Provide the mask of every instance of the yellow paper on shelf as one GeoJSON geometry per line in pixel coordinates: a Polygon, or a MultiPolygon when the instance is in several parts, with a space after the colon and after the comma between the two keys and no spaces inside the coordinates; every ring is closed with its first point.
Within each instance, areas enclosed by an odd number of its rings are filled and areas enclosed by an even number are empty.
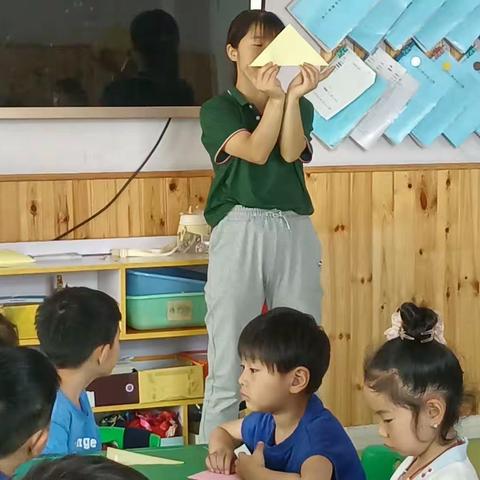
{"type": "Polygon", "coordinates": [[[0,250],[0,267],[5,267],[26,264],[34,263],[34,259],[28,255],[22,254],[12,250],[0,250]]]}
{"type": "Polygon", "coordinates": [[[315,49],[298,33],[292,25],[287,25],[258,57],[254,60],[250,66],[255,67],[261,67],[270,62],[280,66],[298,66],[307,63],[317,66],[325,66],[328,64],[315,49]]]}
{"type": "Polygon", "coordinates": [[[123,450],[107,447],[107,458],[116,462],[127,466],[142,465],[180,465],[185,462],[174,460],[168,459],[161,457],[157,457],[123,450]]]}

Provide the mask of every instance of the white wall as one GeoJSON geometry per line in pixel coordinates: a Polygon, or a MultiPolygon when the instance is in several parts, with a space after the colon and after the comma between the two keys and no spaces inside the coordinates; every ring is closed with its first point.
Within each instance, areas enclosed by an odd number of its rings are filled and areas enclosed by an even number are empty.
{"type": "MultiPolygon", "coordinates": [[[[164,124],[163,120],[43,120],[32,121],[16,120],[0,120],[0,174],[31,173],[119,172],[136,170],[154,144],[164,124]]],[[[480,162],[480,137],[473,135],[460,149],[454,149],[442,138],[429,149],[422,149],[408,138],[402,145],[393,147],[383,139],[370,152],[364,152],[348,139],[335,151],[329,151],[314,140],[315,155],[312,165],[360,165],[383,164],[434,163],[480,162]]],[[[200,129],[197,119],[187,120],[173,120],[160,146],[144,170],[151,171],[202,169],[210,168],[209,160],[200,142],[200,129]]]]}

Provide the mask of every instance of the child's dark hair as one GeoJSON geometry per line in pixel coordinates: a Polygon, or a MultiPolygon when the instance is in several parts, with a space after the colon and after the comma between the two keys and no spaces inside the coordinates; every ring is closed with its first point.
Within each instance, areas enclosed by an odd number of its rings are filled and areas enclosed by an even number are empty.
{"type": "Polygon", "coordinates": [[[404,303],[399,310],[402,323],[402,335],[387,342],[376,351],[374,355],[366,360],[364,367],[364,377],[366,386],[376,392],[386,394],[394,404],[410,409],[417,424],[419,414],[424,406],[424,395],[429,392],[437,392],[443,396],[446,404],[445,415],[439,427],[440,441],[445,442],[451,441],[449,434],[459,420],[460,410],[463,399],[463,371],[455,354],[445,345],[434,338],[431,333],[439,321],[437,314],[429,308],[419,307],[412,303],[404,303]]]}
{"type": "Polygon", "coordinates": [[[0,459],[13,454],[33,435],[49,425],[51,414],[59,385],[59,379],[55,368],[43,354],[35,350],[24,347],[0,347],[0,423],[1,427],[0,446],[0,459]]]}
{"type": "Polygon", "coordinates": [[[16,325],[9,321],[4,315],[0,313],[0,346],[18,346],[19,342],[18,331],[16,325]]]}
{"type": "Polygon", "coordinates": [[[308,369],[310,373],[310,380],[305,392],[311,394],[318,390],[328,369],[330,360],[330,343],[328,337],[322,328],[318,326],[312,316],[290,308],[279,307],[257,317],[248,324],[241,333],[238,345],[238,353],[242,359],[257,360],[264,364],[272,371],[287,373],[296,368],[302,366],[308,369]]]}
{"type": "Polygon", "coordinates": [[[91,355],[97,347],[104,345],[112,345],[117,334],[121,317],[119,308],[115,300],[104,292],[84,287],[73,287],[59,290],[45,300],[38,309],[36,317],[36,327],[41,348],[58,368],[76,368],[83,364],[91,355]]]}
{"type": "Polygon", "coordinates": [[[76,480],[148,480],[145,476],[139,472],[129,467],[100,456],[87,456],[72,455],[50,461],[46,459],[29,471],[23,480],[57,480],[61,479],[76,480]]]}

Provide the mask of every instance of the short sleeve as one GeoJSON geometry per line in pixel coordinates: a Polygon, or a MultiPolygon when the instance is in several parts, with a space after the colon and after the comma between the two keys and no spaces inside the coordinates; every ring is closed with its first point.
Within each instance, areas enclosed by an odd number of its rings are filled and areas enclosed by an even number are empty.
{"type": "Polygon", "coordinates": [[[309,437],[315,440],[310,443],[310,451],[308,456],[313,456],[318,455],[327,458],[332,464],[334,471],[334,477],[336,480],[344,478],[351,480],[365,480],[365,475],[361,466],[359,458],[351,440],[344,429],[335,417],[328,415],[315,419],[309,423],[308,428],[309,437]]]}
{"type": "Polygon", "coordinates": [[[72,452],[69,452],[69,447],[68,443],[69,437],[68,432],[66,426],[61,423],[55,422],[57,421],[52,421],[50,425],[48,438],[47,445],[41,455],[66,455],[72,452]]]}
{"type": "Polygon", "coordinates": [[[231,158],[223,149],[228,140],[238,132],[247,130],[246,126],[244,122],[240,106],[231,101],[227,98],[219,96],[213,98],[205,103],[202,107],[200,113],[200,121],[202,132],[202,142],[210,157],[213,165],[221,165],[226,163],[231,158]]]}
{"type": "Polygon", "coordinates": [[[258,413],[252,413],[243,418],[242,427],[241,431],[242,435],[242,439],[244,443],[252,453],[255,449],[258,442],[263,439],[259,438],[257,428],[261,419],[262,415],[258,413]]]}
{"type": "Polygon", "coordinates": [[[313,150],[311,144],[311,134],[313,130],[314,108],[311,102],[305,98],[303,96],[300,101],[300,108],[303,128],[306,141],[306,147],[300,156],[300,160],[305,163],[309,163],[312,159],[313,155],[313,150]]]}

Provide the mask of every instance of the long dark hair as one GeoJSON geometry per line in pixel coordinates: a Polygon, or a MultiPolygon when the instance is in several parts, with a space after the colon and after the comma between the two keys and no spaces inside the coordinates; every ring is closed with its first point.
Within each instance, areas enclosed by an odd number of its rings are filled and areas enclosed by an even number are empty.
{"type": "Polygon", "coordinates": [[[399,309],[404,335],[386,342],[364,364],[364,377],[366,386],[376,392],[386,394],[393,403],[411,410],[417,425],[419,415],[424,405],[424,395],[429,392],[435,392],[443,396],[446,404],[445,416],[439,426],[440,440],[445,443],[451,441],[449,434],[459,419],[461,406],[464,396],[463,371],[457,358],[450,348],[436,340],[426,341],[428,334],[437,324],[439,320],[437,314],[429,308],[419,307],[412,303],[404,303],[399,309]]]}

